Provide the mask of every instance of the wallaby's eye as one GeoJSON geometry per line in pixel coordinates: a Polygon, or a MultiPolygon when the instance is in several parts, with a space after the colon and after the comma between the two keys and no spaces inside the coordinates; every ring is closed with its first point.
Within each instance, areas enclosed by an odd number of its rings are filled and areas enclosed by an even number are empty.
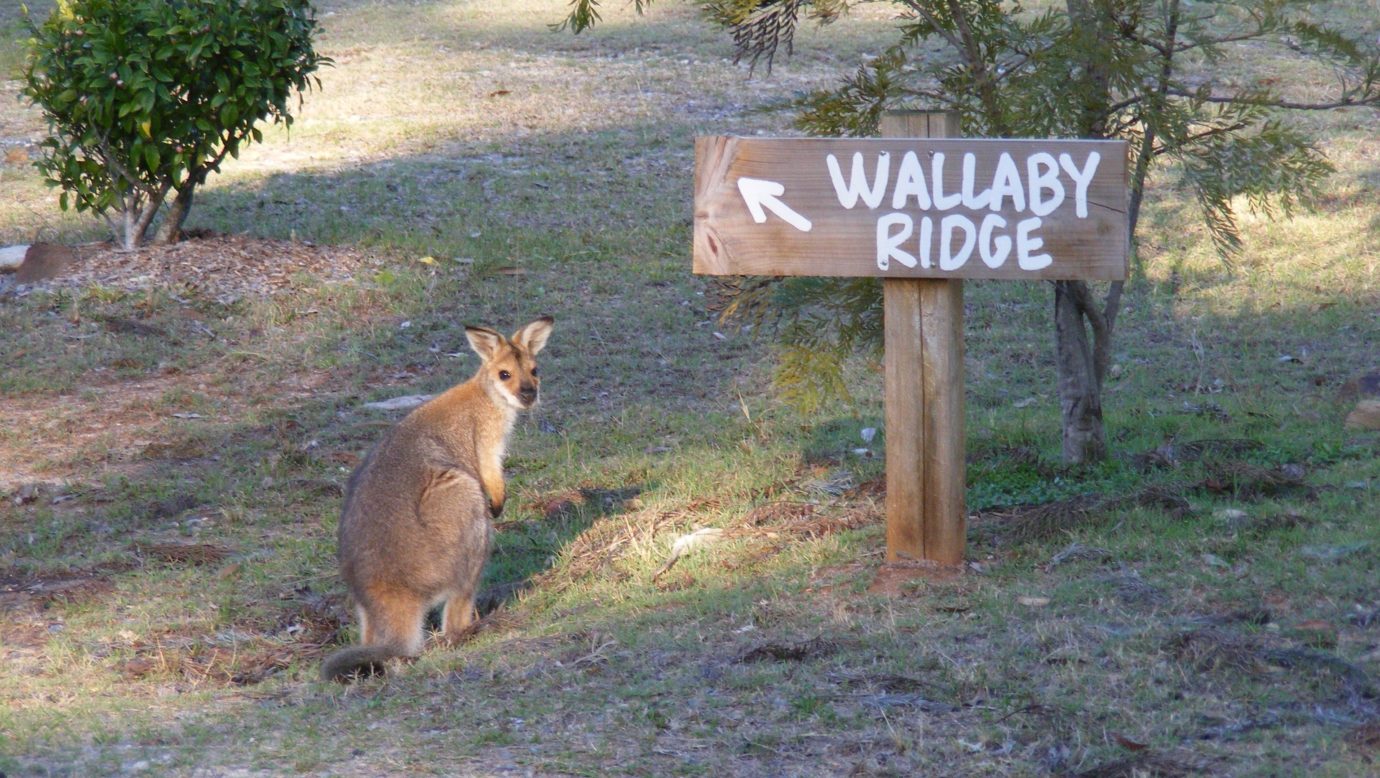
{"type": "Polygon", "coordinates": [[[509,380],[511,377],[511,373],[505,370],[501,370],[499,373],[500,380],[505,381],[509,380]]]}
{"type": "Polygon", "coordinates": [[[538,369],[534,366],[531,371],[531,375],[535,378],[538,374],[538,369]]]}

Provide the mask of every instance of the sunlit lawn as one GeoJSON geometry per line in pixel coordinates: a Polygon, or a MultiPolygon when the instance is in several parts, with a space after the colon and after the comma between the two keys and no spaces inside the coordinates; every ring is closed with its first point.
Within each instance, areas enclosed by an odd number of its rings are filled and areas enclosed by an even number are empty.
{"type": "MultiPolygon", "coordinates": [[[[1043,284],[969,283],[967,296],[969,568],[954,580],[915,579],[880,592],[882,442],[860,433],[882,425],[877,366],[860,358],[850,377],[861,403],[802,417],[771,392],[772,341],[719,326],[710,283],[689,273],[691,171],[696,133],[791,133],[783,102],[832,81],[889,42],[889,7],[865,6],[831,28],[805,27],[769,78],[733,64],[731,43],[685,4],[657,3],[640,19],[626,3],[604,4],[605,23],[585,36],[551,33],[563,3],[321,2],[323,51],[336,60],[288,133],[276,129],[206,185],[189,227],[352,248],[370,258],[347,284],[302,277],[288,294],[233,300],[178,288],[59,287],[0,299],[0,691],[0,769],[6,774],[633,774],[1360,775],[1373,768],[1379,650],[1380,437],[1344,427],[1343,383],[1374,368],[1380,334],[1376,114],[1362,110],[1306,118],[1340,170],[1319,209],[1283,222],[1244,216],[1245,252],[1221,263],[1172,171],[1158,175],[1142,238],[1143,269],[1130,285],[1105,402],[1114,460],[1086,470],[1060,466],[1049,291],[1043,284]],[[361,408],[365,401],[439,390],[472,372],[461,325],[515,326],[546,312],[558,321],[543,361],[543,408],[519,425],[508,464],[510,500],[485,581],[494,611],[474,641],[348,688],[315,681],[320,656],[357,636],[333,560],[335,518],[348,468],[397,414],[361,408]],[[723,532],[668,565],[676,540],[704,527],[723,532]]],[[[61,212],[31,167],[0,164],[0,243],[103,239],[98,220],[61,212]]],[[[0,152],[38,142],[44,128],[9,74],[0,80],[0,152]]],[[[0,67],[14,71],[21,34],[0,43],[0,67]]]]}

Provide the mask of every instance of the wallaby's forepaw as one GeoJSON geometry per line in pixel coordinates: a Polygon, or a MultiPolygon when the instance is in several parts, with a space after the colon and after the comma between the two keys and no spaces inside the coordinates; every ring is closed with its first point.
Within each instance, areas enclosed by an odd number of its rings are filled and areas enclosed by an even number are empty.
{"type": "Polygon", "coordinates": [[[504,509],[504,502],[490,502],[489,506],[489,510],[491,518],[496,519],[500,517],[504,509]]]}
{"type": "Polygon", "coordinates": [[[321,680],[348,684],[356,680],[386,673],[386,662],[399,656],[398,649],[391,646],[353,646],[341,650],[329,656],[323,663],[321,670],[321,680]]]}
{"type": "Polygon", "coordinates": [[[438,640],[438,645],[448,648],[453,648],[457,647],[473,638],[478,634],[481,624],[477,619],[464,628],[452,632],[448,632],[441,635],[438,640]]]}

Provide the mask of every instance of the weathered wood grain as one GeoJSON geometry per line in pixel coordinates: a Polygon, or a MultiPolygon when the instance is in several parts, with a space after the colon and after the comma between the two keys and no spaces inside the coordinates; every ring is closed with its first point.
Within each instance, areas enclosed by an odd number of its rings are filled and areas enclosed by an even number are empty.
{"type": "MultiPolygon", "coordinates": [[[[696,140],[693,271],[713,275],[879,276],[890,277],[1113,280],[1126,278],[1128,250],[1126,145],[1123,141],[924,139],[758,138],[707,136],[696,140]],[[950,270],[891,262],[885,271],[878,264],[879,217],[898,212],[914,220],[916,243],[923,217],[932,219],[936,252],[941,218],[958,214],[979,225],[992,209],[921,207],[917,197],[894,209],[895,178],[906,152],[914,152],[929,182],[935,153],[944,155],[940,190],[947,194],[962,192],[964,154],[974,155],[973,192],[991,189],[1001,155],[1008,153],[1028,190],[1027,159],[1033,154],[1068,155],[1076,164],[1085,165],[1094,150],[1100,158],[1086,196],[1086,217],[1078,217],[1073,181],[1065,175],[1060,181],[1067,191],[1063,202],[1030,232],[1043,242],[1037,251],[1050,255],[1052,263],[1041,269],[1022,269],[1011,255],[995,268],[983,262],[976,252],[960,267],[950,270]],[[827,161],[833,154],[844,179],[851,180],[853,153],[862,153],[869,176],[874,176],[880,153],[889,156],[890,178],[881,201],[871,208],[860,198],[850,209],[842,204],[827,161]],[[744,178],[775,182],[784,189],[778,200],[812,225],[806,233],[768,209],[765,222],[755,222],[739,185],[744,178]]],[[[1021,210],[1006,196],[990,236],[1013,235],[1017,222],[1036,217],[1028,208],[1021,210]]]]}
{"type": "MultiPolygon", "coordinates": [[[[965,477],[963,280],[884,278],[884,397],[886,432],[886,532],[888,561],[927,560],[950,566],[962,564],[966,539],[965,477]]],[[[890,113],[883,118],[882,131],[891,136],[920,135],[944,137],[957,132],[956,121],[947,113],[890,113]]]]}

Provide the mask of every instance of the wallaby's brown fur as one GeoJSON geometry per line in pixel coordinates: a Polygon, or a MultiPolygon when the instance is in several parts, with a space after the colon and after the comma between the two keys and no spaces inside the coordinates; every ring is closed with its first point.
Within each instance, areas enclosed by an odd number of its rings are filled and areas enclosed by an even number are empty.
{"type": "Polygon", "coordinates": [[[545,316],[522,327],[509,338],[487,328],[465,327],[468,341],[483,361],[473,378],[417,407],[384,435],[349,478],[338,532],[340,572],[355,602],[361,630],[361,645],[338,651],[323,662],[322,679],[346,681],[356,674],[379,674],[388,658],[419,656],[423,645],[426,613],[442,604],[443,641],[457,642],[476,618],[474,598],[491,543],[492,519],[501,513],[506,497],[502,468],[506,445],[518,411],[537,404],[539,383],[534,358],[550,336],[554,320],[545,316]]]}

